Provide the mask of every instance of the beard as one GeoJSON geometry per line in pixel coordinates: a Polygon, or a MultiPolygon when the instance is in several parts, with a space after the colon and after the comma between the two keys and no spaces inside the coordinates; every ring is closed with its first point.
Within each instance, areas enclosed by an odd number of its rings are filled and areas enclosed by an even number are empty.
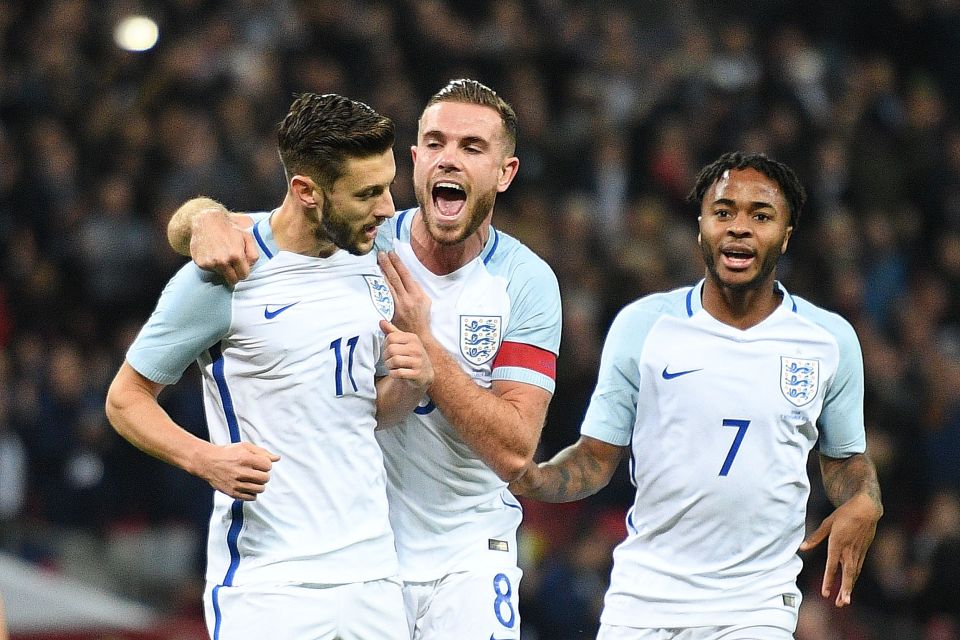
{"type": "Polygon", "coordinates": [[[360,237],[360,231],[352,227],[349,222],[338,214],[328,198],[324,198],[317,234],[320,239],[332,242],[338,247],[354,255],[364,255],[370,251],[361,246],[363,238],[360,237]]]}
{"type": "Polygon", "coordinates": [[[466,211],[466,224],[458,230],[452,232],[449,227],[445,228],[440,227],[433,211],[432,193],[428,188],[423,188],[418,195],[418,200],[426,227],[432,239],[440,245],[458,245],[471,236],[477,231],[489,214],[495,204],[496,196],[495,190],[479,195],[472,205],[465,203],[466,211]],[[431,205],[429,209],[423,203],[431,205]]]}
{"type": "Polygon", "coordinates": [[[767,281],[775,271],[780,255],[778,250],[775,246],[763,256],[756,274],[753,278],[747,281],[734,283],[726,282],[721,278],[716,262],[716,254],[707,246],[701,242],[700,246],[703,259],[711,278],[721,286],[734,291],[746,291],[758,289],[766,285],[767,281]]]}

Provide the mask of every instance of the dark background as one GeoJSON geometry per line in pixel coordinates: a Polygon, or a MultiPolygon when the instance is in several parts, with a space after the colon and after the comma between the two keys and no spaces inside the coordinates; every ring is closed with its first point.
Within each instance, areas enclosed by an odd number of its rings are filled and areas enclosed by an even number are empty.
{"type": "MultiPolygon", "coordinates": [[[[960,2],[949,0],[578,2],[571,0],[452,0],[110,1],[0,2],[0,548],[45,568],[149,603],[186,627],[198,618],[209,489],[201,482],[139,453],[116,436],[102,414],[105,389],[166,280],[183,263],[166,245],[164,224],[181,200],[204,193],[237,210],[264,210],[281,202],[285,186],[275,150],[274,128],[297,91],[338,92],[367,102],[398,122],[396,204],[413,207],[409,153],[421,107],[449,78],[472,77],[490,85],[516,107],[520,121],[520,176],[498,201],[494,224],[524,241],[551,264],[561,281],[565,325],[556,388],[538,460],[574,441],[596,375],[600,343],[616,310],[642,294],[692,283],[703,274],[695,244],[697,212],[683,201],[698,168],[728,149],[762,151],[795,167],[811,197],[778,275],[791,292],[844,315],[858,330],[864,353],[868,447],[880,470],[886,512],[850,608],[839,612],[817,595],[825,553],[809,553],[800,580],[805,594],[798,639],[952,640],[960,637],[960,87],[960,2]],[[116,48],[111,33],[119,17],[140,11],[160,23],[160,43],[142,54],[116,48]]],[[[624,536],[623,511],[633,495],[624,470],[601,494],[581,503],[553,507],[528,503],[522,533],[524,638],[593,638],[613,545],[624,536]]],[[[197,372],[193,368],[161,398],[170,415],[197,434],[205,432],[197,372]]],[[[814,526],[830,511],[815,480],[809,519],[814,526]]]]}

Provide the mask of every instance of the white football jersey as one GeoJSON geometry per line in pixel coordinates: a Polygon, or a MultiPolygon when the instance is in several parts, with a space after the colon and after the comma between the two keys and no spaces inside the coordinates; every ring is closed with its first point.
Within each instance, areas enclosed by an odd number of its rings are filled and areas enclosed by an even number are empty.
{"type": "Polygon", "coordinates": [[[741,623],[787,625],[794,624],[801,597],[795,582],[802,563],[796,552],[803,538],[809,485],[806,462],[813,446],[827,456],[842,458],[864,451],[862,356],[855,332],[845,320],[781,289],[784,301],[766,320],[744,331],[719,322],[701,307],[701,284],[644,298],[623,308],[612,325],[604,347],[598,382],[582,427],[582,434],[616,445],[631,446],[630,471],[637,495],[627,515],[628,538],[615,549],[613,572],[601,621],[629,627],[682,627],[741,623]]]}
{"type": "MultiPolygon", "coordinates": [[[[391,522],[395,532],[403,580],[421,582],[438,579],[451,572],[495,564],[516,565],[516,530],[523,516],[519,504],[496,474],[474,454],[428,397],[399,425],[377,432],[387,467],[391,522]]],[[[460,363],[477,384],[487,389],[496,378],[533,384],[553,392],[555,378],[555,360],[559,347],[561,320],[559,288],[551,268],[517,240],[492,228],[486,245],[479,256],[450,275],[437,276],[420,264],[410,245],[410,230],[416,209],[399,212],[394,220],[382,226],[377,239],[378,250],[395,250],[431,299],[431,329],[436,338],[460,363]]]]}
{"type": "Polygon", "coordinates": [[[374,436],[376,403],[375,376],[383,339],[378,320],[393,317],[393,301],[373,254],[358,257],[341,250],[327,258],[313,258],[276,249],[267,217],[262,217],[253,229],[262,253],[248,278],[231,289],[215,276],[188,263],[166,286],[156,309],[128,353],[128,361],[138,372],[160,384],[172,384],[195,358],[202,368],[204,400],[211,441],[217,444],[250,442],[279,455],[265,490],[255,501],[243,502],[216,491],[209,529],[207,579],[213,585],[280,583],[342,584],[397,576],[398,564],[389,520],[382,454],[374,436]]]}

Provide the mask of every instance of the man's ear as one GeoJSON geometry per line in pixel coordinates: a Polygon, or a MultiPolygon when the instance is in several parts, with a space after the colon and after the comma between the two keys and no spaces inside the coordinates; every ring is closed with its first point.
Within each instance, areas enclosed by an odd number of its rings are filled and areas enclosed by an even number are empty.
{"type": "Polygon", "coordinates": [[[296,200],[303,206],[307,208],[316,208],[322,203],[318,201],[318,196],[322,198],[321,193],[313,179],[307,176],[295,175],[291,179],[290,184],[291,192],[296,200]]]}
{"type": "Polygon", "coordinates": [[[497,192],[503,192],[507,190],[517,174],[519,167],[519,159],[515,156],[511,156],[504,159],[501,164],[497,187],[497,192]]]}
{"type": "Polygon", "coordinates": [[[793,226],[788,226],[786,230],[786,234],[781,247],[781,256],[786,252],[791,235],[792,237],[793,226]]]}

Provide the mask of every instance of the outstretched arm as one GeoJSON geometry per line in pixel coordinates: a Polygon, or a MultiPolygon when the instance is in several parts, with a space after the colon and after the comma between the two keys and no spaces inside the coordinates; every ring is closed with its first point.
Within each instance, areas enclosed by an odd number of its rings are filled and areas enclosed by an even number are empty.
{"type": "Polygon", "coordinates": [[[206,197],[199,197],[190,200],[179,207],[168,223],[167,233],[170,246],[178,253],[192,258],[200,268],[217,272],[231,285],[247,277],[259,254],[254,238],[248,230],[253,222],[249,216],[229,212],[221,203],[206,197]]]}
{"type": "Polygon", "coordinates": [[[253,500],[264,491],[272,465],[280,457],[248,442],[219,446],[197,437],[176,424],[157,402],[157,397],[163,386],[148,379],[124,362],[111,385],[107,395],[106,412],[108,418],[118,433],[142,451],[205,480],[218,490],[236,499],[253,500]]]}
{"type": "Polygon", "coordinates": [[[429,305],[423,305],[423,299],[428,297],[395,253],[379,255],[379,263],[393,294],[395,305],[394,323],[406,330],[418,335],[432,363],[435,374],[428,395],[468,446],[503,480],[508,482],[517,478],[532,459],[538,443],[552,394],[543,388],[530,384],[504,380],[494,380],[490,389],[481,388],[462,368],[459,363],[434,336],[430,327],[429,305]]]}
{"type": "Polygon", "coordinates": [[[556,454],[551,460],[539,464],[531,463],[523,474],[509,486],[512,493],[547,502],[567,502],[579,500],[594,494],[608,484],[619,463],[629,447],[613,445],[588,436],[581,436],[577,442],[556,454]]]}
{"type": "Polygon", "coordinates": [[[836,509],[816,530],[806,537],[800,547],[801,552],[818,546],[824,539],[828,540],[827,562],[822,585],[822,596],[829,597],[838,569],[842,570],[840,589],[835,600],[835,606],[842,607],[850,604],[852,591],[861,571],[866,553],[875,535],[877,523],[883,513],[880,490],[874,465],[865,454],[857,454],[844,459],[831,458],[821,454],[820,463],[823,482],[826,494],[836,509]]]}

